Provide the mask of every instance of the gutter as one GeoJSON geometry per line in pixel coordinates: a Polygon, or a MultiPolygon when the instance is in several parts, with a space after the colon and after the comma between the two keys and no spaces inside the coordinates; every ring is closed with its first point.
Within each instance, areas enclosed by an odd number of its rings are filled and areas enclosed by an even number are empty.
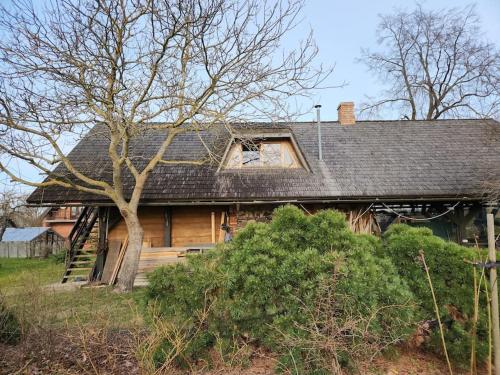
{"type": "MultiPolygon", "coordinates": [[[[143,202],[139,206],[194,206],[198,205],[202,206],[229,205],[237,204],[246,205],[274,204],[323,203],[335,203],[339,204],[346,203],[378,203],[376,202],[391,203],[426,202],[438,202],[453,201],[474,202],[483,201],[485,197],[469,197],[465,196],[461,197],[453,196],[431,196],[429,197],[386,197],[382,198],[378,197],[356,198],[329,198],[323,199],[319,198],[303,199],[292,199],[270,200],[261,199],[249,200],[197,200],[179,201],[181,200],[169,201],[143,202]]],[[[31,203],[26,206],[31,207],[42,207],[71,206],[80,207],[91,206],[116,206],[111,202],[100,202],[94,201],[83,205],[81,201],[73,203],[66,201],[57,203],[48,203],[40,205],[31,203]]]]}

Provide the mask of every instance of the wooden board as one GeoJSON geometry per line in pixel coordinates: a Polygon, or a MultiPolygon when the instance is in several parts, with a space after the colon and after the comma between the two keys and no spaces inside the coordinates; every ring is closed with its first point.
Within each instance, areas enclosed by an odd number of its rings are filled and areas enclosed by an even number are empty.
{"type": "Polygon", "coordinates": [[[185,255],[189,250],[187,247],[172,247],[152,248],[142,247],[137,274],[134,283],[135,286],[142,286],[147,284],[147,274],[153,271],[157,268],[161,266],[183,262],[186,260],[185,255]]]}
{"type": "Polygon", "coordinates": [[[121,245],[121,241],[113,240],[109,241],[107,254],[106,258],[106,262],[105,262],[101,279],[101,282],[109,284],[114,269],[118,258],[121,245]]]}
{"type": "MultiPolygon", "coordinates": [[[[149,245],[155,247],[164,246],[165,222],[165,207],[140,207],[138,213],[139,218],[144,230],[144,242],[149,245]]],[[[116,240],[123,241],[127,233],[127,229],[124,221],[121,219],[118,224],[111,229],[108,235],[108,240],[116,240]]]]}
{"type": "MultiPolygon", "coordinates": [[[[217,226],[221,219],[220,218],[222,209],[220,208],[199,206],[197,207],[191,206],[193,207],[172,207],[172,247],[183,246],[187,246],[201,244],[208,244],[212,243],[213,237],[212,212],[215,212],[214,217],[215,226],[217,226]]],[[[216,232],[219,230],[215,228],[216,232]]]]}
{"type": "Polygon", "coordinates": [[[111,275],[110,281],[110,285],[113,285],[116,281],[121,265],[127,249],[128,245],[128,233],[125,238],[123,243],[121,245],[117,261],[113,270],[112,277],[111,275]]]}

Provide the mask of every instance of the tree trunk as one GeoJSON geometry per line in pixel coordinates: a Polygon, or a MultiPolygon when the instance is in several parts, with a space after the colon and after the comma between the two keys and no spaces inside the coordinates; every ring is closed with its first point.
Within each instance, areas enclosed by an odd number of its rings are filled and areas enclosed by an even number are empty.
{"type": "Polygon", "coordinates": [[[0,219],[0,242],[2,239],[7,226],[7,218],[5,216],[1,216],[0,219]]]}
{"type": "Polygon", "coordinates": [[[126,224],[128,232],[128,244],[119,275],[117,283],[117,286],[120,291],[128,291],[132,290],[138,267],[140,255],[142,247],[143,236],[144,232],[138,217],[137,212],[127,212],[122,214],[126,224]]]}

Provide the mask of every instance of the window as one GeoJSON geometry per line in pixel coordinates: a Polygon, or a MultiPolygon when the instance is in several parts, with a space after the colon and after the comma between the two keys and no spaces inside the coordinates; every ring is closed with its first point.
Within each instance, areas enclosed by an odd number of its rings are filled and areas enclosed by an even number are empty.
{"type": "Polygon", "coordinates": [[[82,211],[82,209],[83,208],[79,207],[72,206],[70,209],[70,218],[68,219],[77,219],[80,215],[82,211]]]}
{"type": "Polygon", "coordinates": [[[234,144],[230,150],[227,157],[226,168],[234,169],[247,168],[300,168],[301,165],[294,150],[293,146],[289,140],[276,139],[278,140],[271,140],[240,142],[234,144]]]}
{"type": "Polygon", "coordinates": [[[261,145],[259,144],[241,144],[242,156],[242,162],[243,166],[247,166],[249,167],[256,166],[260,165],[261,161],[261,145]]]}

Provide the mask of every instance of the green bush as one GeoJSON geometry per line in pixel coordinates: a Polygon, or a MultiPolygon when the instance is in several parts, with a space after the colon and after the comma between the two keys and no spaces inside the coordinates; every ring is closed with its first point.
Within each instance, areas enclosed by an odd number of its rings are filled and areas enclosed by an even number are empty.
{"type": "Polygon", "coordinates": [[[214,318],[215,305],[218,301],[222,275],[218,266],[223,249],[218,252],[209,252],[204,254],[189,256],[186,263],[159,268],[149,276],[149,284],[145,295],[148,307],[150,322],[158,333],[163,336],[161,343],[154,351],[152,361],[158,368],[167,361],[174,363],[181,367],[188,367],[190,363],[207,356],[209,350],[215,342],[214,332],[218,331],[217,327],[218,320],[214,318]],[[158,320],[165,319],[169,324],[155,324],[158,320]]]}
{"type": "Polygon", "coordinates": [[[14,314],[7,308],[1,296],[0,297],[0,343],[9,344],[15,344],[19,342],[21,335],[21,329],[20,324],[18,320],[14,314]]]}
{"type": "MultiPolygon", "coordinates": [[[[250,223],[236,235],[232,242],[218,248],[207,255],[189,257],[186,264],[162,268],[152,274],[147,293],[148,305],[155,305],[162,316],[183,325],[185,332],[184,336],[197,343],[196,348],[184,354],[191,359],[203,354],[216,337],[224,340],[236,338],[262,345],[279,353],[283,348],[281,341],[284,334],[303,338],[310,334],[305,327],[309,318],[305,311],[314,307],[323,296],[319,292],[323,290],[320,286],[332,279],[336,279],[337,293],[349,295],[350,307],[373,317],[365,328],[375,337],[391,333],[392,338],[402,338],[409,332],[408,327],[413,323],[412,294],[389,260],[377,254],[381,241],[375,237],[355,235],[350,231],[342,214],[331,210],[321,211],[314,215],[307,216],[295,206],[285,206],[276,209],[271,223],[250,223]],[[195,334],[203,337],[198,340],[195,334]]],[[[312,351],[297,348],[297,360],[304,361],[300,365],[309,372],[319,370],[305,361],[312,351]]],[[[341,356],[349,359],[349,351],[344,351],[341,356]]],[[[164,342],[163,347],[168,348],[172,343],[164,342]]],[[[315,356],[320,356],[322,351],[318,348],[315,356]]],[[[161,349],[157,357],[161,362],[161,349]]]]}
{"type": "Polygon", "coordinates": [[[211,305],[216,301],[223,276],[219,266],[222,250],[217,252],[211,251],[204,254],[188,256],[187,262],[165,267],[159,268],[149,276],[149,281],[145,296],[147,301],[150,306],[154,304],[155,314],[160,316],[179,317],[183,321],[188,317],[194,317],[204,306],[211,305]]]}
{"type": "MultiPolygon", "coordinates": [[[[421,307],[420,311],[422,319],[435,320],[435,310],[427,277],[419,255],[422,250],[429,270],[439,308],[441,317],[445,327],[445,338],[450,356],[454,361],[463,363],[467,362],[470,355],[470,346],[473,309],[473,266],[465,261],[472,261],[478,256],[476,251],[442,239],[433,235],[431,230],[427,228],[417,228],[399,224],[391,226],[384,236],[384,246],[379,250],[379,254],[389,256],[396,267],[401,277],[405,279],[421,307]]],[[[480,311],[480,318],[477,331],[478,337],[477,355],[479,360],[484,359],[487,354],[487,334],[484,299],[480,311]]],[[[440,353],[442,349],[437,328],[433,333],[429,346],[434,350],[440,353]]]]}
{"type": "Polygon", "coordinates": [[[272,346],[274,329],[272,325],[277,324],[284,329],[293,327],[293,322],[300,322],[305,318],[299,309],[303,305],[310,305],[316,296],[316,290],[319,282],[330,275],[333,271],[335,260],[339,255],[332,253],[321,254],[316,248],[303,246],[304,242],[303,235],[296,225],[282,231],[275,230],[274,223],[270,225],[260,223],[258,224],[249,224],[233,242],[221,266],[227,276],[227,281],[224,288],[224,300],[228,301],[227,310],[231,319],[241,332],[249,333],[252,338],[261,340],[267,345],[272,346]]]}
{"type": "Polygon", "coordinates": [[[54,261],[54,263],[58,264],[62,264],[65,263],[67,254],[67,250],[65,249],[60,249],[60,250],[56,252],[56,253],[49,256],[50,259],[54,261]]]}

